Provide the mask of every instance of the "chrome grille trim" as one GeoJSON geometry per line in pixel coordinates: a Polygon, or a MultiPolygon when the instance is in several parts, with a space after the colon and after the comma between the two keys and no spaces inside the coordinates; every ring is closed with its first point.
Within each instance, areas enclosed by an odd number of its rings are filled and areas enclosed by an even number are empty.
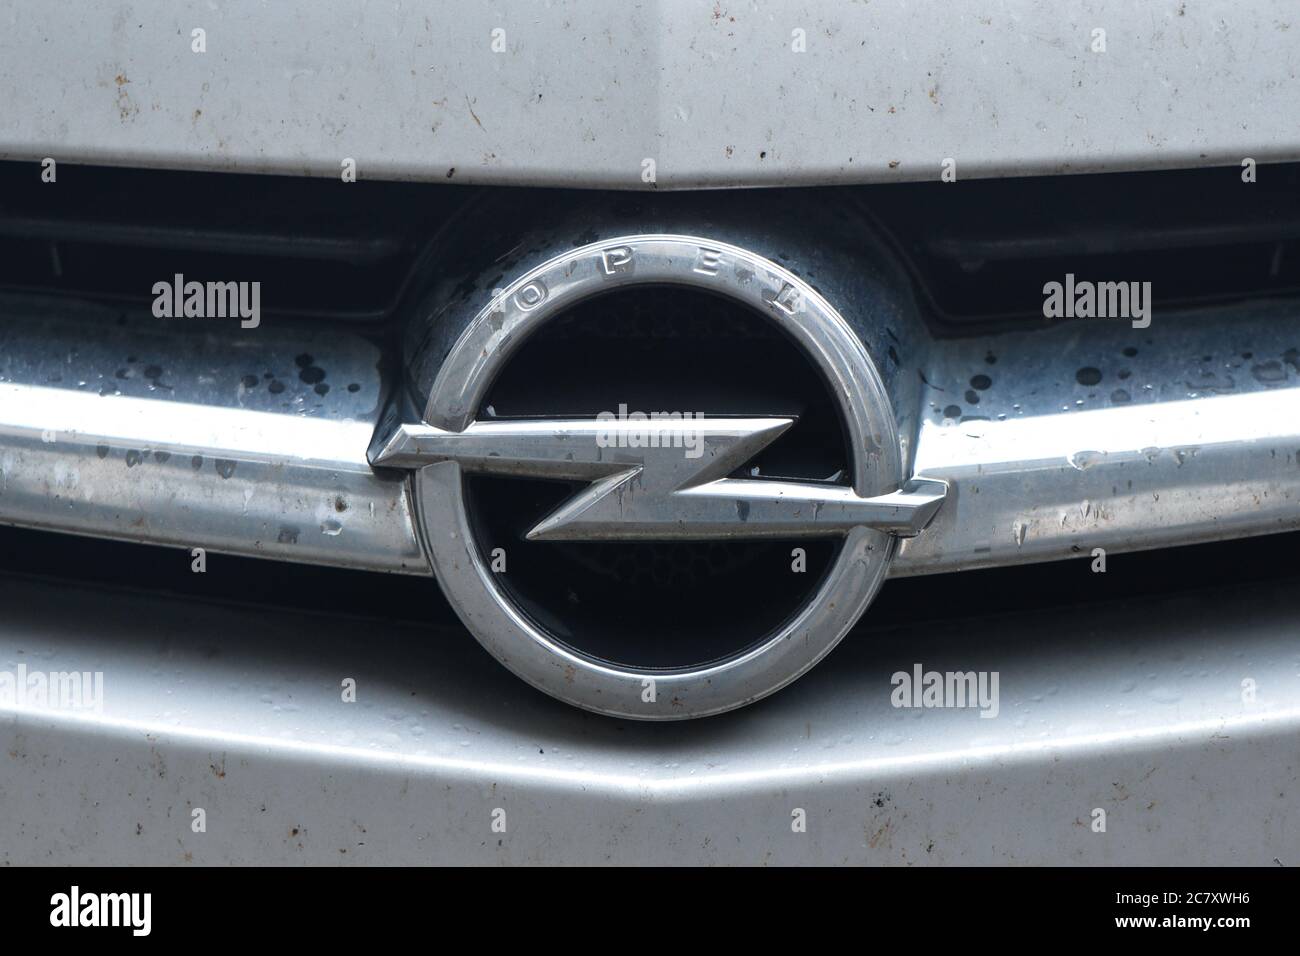
{"type": "Polygon", "coordinates": [[[944,572],[1091,555],[1093,547],[1119,552],[1198,543],[1300,528],[1300,316],[1294,303],[1273,303],[1156,316],[1152,328],[1138,334],[1122,321],[1090,319],[1039,330],[939,343],[927,363],[913,471],[949,482],[949,500],[924,537],[902,541],[891,572],[896,575],[944,572]],[[940,410],[955,403],[982,419],[935,424],[940,410]],[[964,400],[971,378],[982,373],[994,381],[973,407],[964,400]],[[1091,368],[1103,377],[1095,386],[1079,383],[1078,372],[1091,368]],[[1115,390],[1123,390],[1129,401],[1116,402],[1115,390]]]}
{"type": "MultiPolygon", "coordinates": [[[[115,313],[77,303],[5,299],[0,308],[26,316],[0,331],[0,523],[237,554],[380,571],[429,574],[406,484],[398,474],[370,468],[366,454],[391,387],[379,370],[381,349],[359,335],[332,333],[200,331],[180,320],[173,335],[116,325],[115,313]],[[253,365],[287,366],[305,348],[360,388],[311,407],[311,387],[287,378],[280,396],[241,394],[236,382],[253,365]],[[150,347],[186,365],[170,390],[113,378],[126,342],[143,356],[150,347]],[[215,460],[235,463],[224,478],[215,460]],[[105,383],[126,393],[100,395],[105,383]]],[[[912,475],[947,481],[950,500],[924,536],[901,542],[890,574],[904,576],[1089,556],[1094,547],[1117,553],[1300,529],[1300,373],[1297,368],[1300,324],[1290,302],[1158,316],[1138,357],[1122,358],[1124,344],[1135,341],[1127,325],[1088,320],[1035,331],[930,343],[922,368],[920,426],[908,439],[912,475]],[[974,408],[956,397],[978,371],[995,379],[974,408]],[[1074,375],[1081,365],[1104,365],[1100,387],[1080,386],[1074,375]],[[986,420],[940,421],[944,407],[955,402],[986,420]],[[1109,399],[1120,367],[1128,368],[1129,404],[1109,399]]]]}
{"type": "Polygon", "coordinates": [[[173,336],[117,323],[117,312],[60,303],[58,315],[42,314],[56,306],[21,300],[4,300],[8,323],[0,328],[0,523],[316,564],[427,574],[404,481],[371,469],[365,457],[385,391],[378,368],[380,349],[358,336],[334,333],[231,332],[222,336],[179,320],[173,336]],[[331,400],[300,379],[294,357],[308,355],[338,378],[338,395],[331,400]]]}

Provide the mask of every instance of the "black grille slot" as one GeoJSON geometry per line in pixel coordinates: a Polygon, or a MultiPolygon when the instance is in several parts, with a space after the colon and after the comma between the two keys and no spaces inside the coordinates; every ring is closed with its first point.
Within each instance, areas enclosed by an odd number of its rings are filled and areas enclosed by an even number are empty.
{"type": "MultiPolygon", "coordinates": [[[[289,316],[366,321],[389,317],[412,285],[432,238],[484,190],[440,184],[390,183],[276,176],[59,165],[57,184],[43,184],[37,163],[0,162],[0,290],[72,295],[148,306],[153,284],[180,274],[199,281],[261,281],[264,312],[289,316]]],[[[956,334],[999,326],[1042,323],[1043,284],[1072,275],[1093,282],[1151,281],[1155,309],[1165,310],[1269,296],[1300,296],[1300,163],[1259,165],[1255,184],[1242,183],[1240,167],[846,187],[841,192],[878,222],[909,265],[935,327],[956,334]]],[[[514,189],[521,207],[559,194],[553,190],[514,189]]],[[[494,223],[462,218],[461,229],[491,229],[494,223]]]]}
{"type": "Polygon", "coordinates": [[[957,332],[1006,323],[1043,322],[1043,285],[1072,273],[1078,281],[1150,281],[1155,310],[1209,305],[1251,298],[1300,294],[1300,164],[1259,165],[1255,184],[1242,183],[1240,167],[1155,172],[915,184],[856,190],[859,200],[888,231],[911,266],[926,305],[939,326],[957,332]]]}
{"type": "Polygon", "coordinates": [[[391,313],[407,288],[424,244],[474,191],[457,187],[418,189],[404,184],[283,177],[86,167],[60,163],[55,184],[41,183],[38,164],[0,163],[0,290],[57,294],[121,302],[125,308],[150,305],[153,285],[182,273],[187,281],[261,281],[262,308],[267,314],[355,321],[379,321],[391,313]]]}

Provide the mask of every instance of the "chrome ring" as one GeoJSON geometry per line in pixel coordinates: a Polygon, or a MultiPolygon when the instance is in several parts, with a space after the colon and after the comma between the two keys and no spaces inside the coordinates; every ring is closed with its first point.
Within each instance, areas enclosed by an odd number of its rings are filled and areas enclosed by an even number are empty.
{"type": "MultiPolygon", "coordinates": [[[[881,377],[862,344],[838,312],[809,285],[776,263],[735,246],[687,235],[623,236],[587,245],[552,259],[515,280],[478,313],[452,349],[434,381],[424,418],[429,425],[456,432],[467,428],[497,375],[524,340],[553,316],[595,295],[635,285],[683,284],[732,298],[769,317],[794,338],[825,378],[839,403],[850,444],[855,491],[867,497],[895,490],[903,479],[895,419],[881,377]]],[[[585,709],[635,719],[676,719],[714,714],[739,707],[773,692],[799,677],[830,651],[856,621],[882,584],[895,543],[892,534],[861,527],[851,529],[829,574],[795,618],[760,644],[731,658],[694,669],[640,670],[588,659],[540,631],[503,592],[475,542],[466,505],[460,464],[445,461],[419,468],[413,479],[424,539],[440,584],[465,625],[494,656],[532,686],[585,709]]]]}

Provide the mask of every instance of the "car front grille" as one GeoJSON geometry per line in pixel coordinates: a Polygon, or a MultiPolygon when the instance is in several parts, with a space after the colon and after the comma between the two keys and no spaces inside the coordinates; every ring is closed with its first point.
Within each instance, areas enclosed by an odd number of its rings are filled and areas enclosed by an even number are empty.
{"type": "MultiPolygon", "coordinates": [[[[350,183],[277,177],[65,167],[55,190],[31,184],[30,168],[0,163],[0,294],[6,481],[4,521],[164,544],[188,541],[209,524],[231,528],[210,542],[216,550],[388,570],[424,570],[411,531],[335,534],[319,503],[343,498],[376,513],[407,513],[399,483],[374,476],[364,458],[365,441],[399,378],[394,334],[410,299],[458,255],[466,230],[509,234],[509,222],[469,214],[485,190],[392,183],[350,183]],[[179,273],[195,278],[262,277],[267,326],[256,335],[148,315],[152,285],[179,273]],[[238,522],[250,481],[262,489],[271,467],[307,510],[238,522]],[[162,515],[151,496],[204,483],[205,518],[162,515]],[[123,469],[138,458],[143,467],[94,481],[95,495],[61,494],[48,475],[83,469],[123,469]],[[302,355],[329,369],[324,381],[305,381],[302,355]],[[215,471],[217,461],[244,463],[229,477],[215,471]],[[279,427],[299,439],[268,438],[279,427]]],[[[885,232],[906,263],[936,337],[919,352],[879,356],[885,365],[907,364],[921,385],[911,451],[916,467],[961,483],[963,491],[929,536],[905,543],[895,572],[904,574],[1065,557],[1099,546],[1142,549],[1290,528],[1293,421],[1300,341],[1295,296],[1300,284],[1300,164],[1262,167],[1253,185],[1224,169],[867,187],[810,192],[846,197],[885,232]],[[1137,339],[1120,323],[1046,321],[1041,286],[1065,275],[1151,281],[1156,324],[1137,339]],[[1098,447],[1129,431],[1144,436],[1115,456],[1098,447]]],[[[656,339],[656,320],[628,313],[584,330],[625,344],[656,339]]],[[[511,206],[554,203],[563,192],[513,189],[511,206]]],[[[501,387],[504,411],[527,398],[528,374],[501,387]]],[[[584,385],[579,364],[565,374],[578,405],[584,385]]],[[[634,207],[642,200],[616,193],[610,205],[634,207]]]]}
{"type": "MultiPolygon", "coordinates": [[[[226,175],[62,168],[56,202],[45,203],[40,186],[18,187],[31,170],[0,166],[0,521],[34,554],[56,546],[40,531],[415,578],[433,575],[421,503],[403,471],[374,465],[376,444],[401,419],[419,418],[417,378],[438,372],[456,338],[420,345],[433,372],[410,363],[411,317],[487,307],[538,252],[515,224],[573,202],[574,194],[226,175]],[[258,280],[266,290],[262,322],[157,317],[150,313],[153,285],[182,273],[187,279],[258,280]]],[[[916,311],[907,302],[852,319],[887,383],[896,415],[905,476],[946,483],[948,495],[929,528],[894,545],[889,575],[897,580],[953,572],[1001,573],[1009,595],[1041,572],[1029,566],[1281,534],[1300,528],[1300,165],[1260,167],[1260,182],[1243,184],[1235,170],[676,196],[585,195],[631,223],[680,214],[705,234],[737,208],[808,208],[813,240],[780,231],[755,241],[829,298],[852,303],[853,283],[825,275],[817,219],[849,224],[876,239],[833,247],[864,270],[897,269],[916,311]],[[1139,281],[1152,283],[1149,326],[1115,318],[1045,319],[1043,286],[1068,274],[1081,281],[1139,281]]],[[[587,299],[524,345],[512,344],[515,363],[472,409],[480,421],[593,416],[621,401],[652,408],[683,402],[713,415],[786,415],[801,425],[733,477],[779,477],[847,486],[856,477],[833,408],[837,399],[785,351],[789,341],[678,285],[587,299]]],[[[603,661],[629,655],[658,668],[686,658],[653,635],[676,628],[681,608],[730,609],[758,588],[774,618],[791,618],[839,552],[808,550],[813,573],[797,586],[747,569],[798,543],[519,545],[504,581],[528,616],[603,661]],[[641,644],[600,644],[612,621],[641,644]],[[699,588],[683,586],[682,575],[708,580],[699,588]]],[[[476,535],[514,541],[573,490],[547,493],[512,476],[468,479],[476,535]]],[[[725,613],[695,613],[691,664],[734,652],[725,613]]],[[[573,250],[610,234],[557,226],[549,241],[573,250]]],[[[995,578],[963,575],[950,592],[975,597],[995,578]]],[[[384,585],[394,606],[429,582],[384,585]]],[[[1262,553],[1274,554],[1292,538],[1280,535],[1262,553]]]]}

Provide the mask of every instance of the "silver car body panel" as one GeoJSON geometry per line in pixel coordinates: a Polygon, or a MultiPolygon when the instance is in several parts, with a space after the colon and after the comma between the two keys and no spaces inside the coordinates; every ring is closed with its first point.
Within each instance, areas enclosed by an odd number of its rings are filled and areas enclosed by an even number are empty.
{"type": "Polygon", "coordinates": [[[724,4],[674,0],[622,4],[580,0],[488,6],[444,0],[429,4],[274,3],[241,0],[199,10],[160,0],[67,5],[11,0],[0,15],[0,86],[6,89],[0,133],[0,158],[338,176],[349,157],[362,177],[496,184],[574,185],[629,189],[933,180],[950,158],[961,177],[1267,162],[1300,154],[1300,20],[1291,0],[1092,1],[1068,7],[1031,0],[967,3],[911,0],[826,4],[792,0],[724,4]],[[195,30],[204,30],[206,53],[193,52],[195,30]]]}
{"type": "Polygon", "coordinates": [[[1039,612],[989,617],[974,607],[971,620],[851,633],[824,664],[778,695],[720,718],[667,724],[618,721],[577,710],[523,686],[462,632],[307,614],[215,606],[148,595],[0,581],[0,668],[104,672],[102,713],[0,704],[0,864],[224,863],[871,864],[1292,864],[1300,855],[1295,795],[1300,780],[1300,650],[1294,638],[1294,596],[1260,585],[1067,614],[1039,612]],[[917,661],[927,668],[1001,671],[999,719],[985,720],[976,709],[894,709],[890,673],[911,670],[917,661]],[[343,679],[356,680],[356,703],[342,702],[343,679]],[[794,810],[806,811],[807,832],[792,832],[794,810]],[[1093,832],[1096,809],[1106,811],[1106,832],[1093,832]],[[193,832],[194,810],[205,812],[206,832],[193,832]],[[493,832],[494,811],[504,811],[505,832],[493,832]]]}

